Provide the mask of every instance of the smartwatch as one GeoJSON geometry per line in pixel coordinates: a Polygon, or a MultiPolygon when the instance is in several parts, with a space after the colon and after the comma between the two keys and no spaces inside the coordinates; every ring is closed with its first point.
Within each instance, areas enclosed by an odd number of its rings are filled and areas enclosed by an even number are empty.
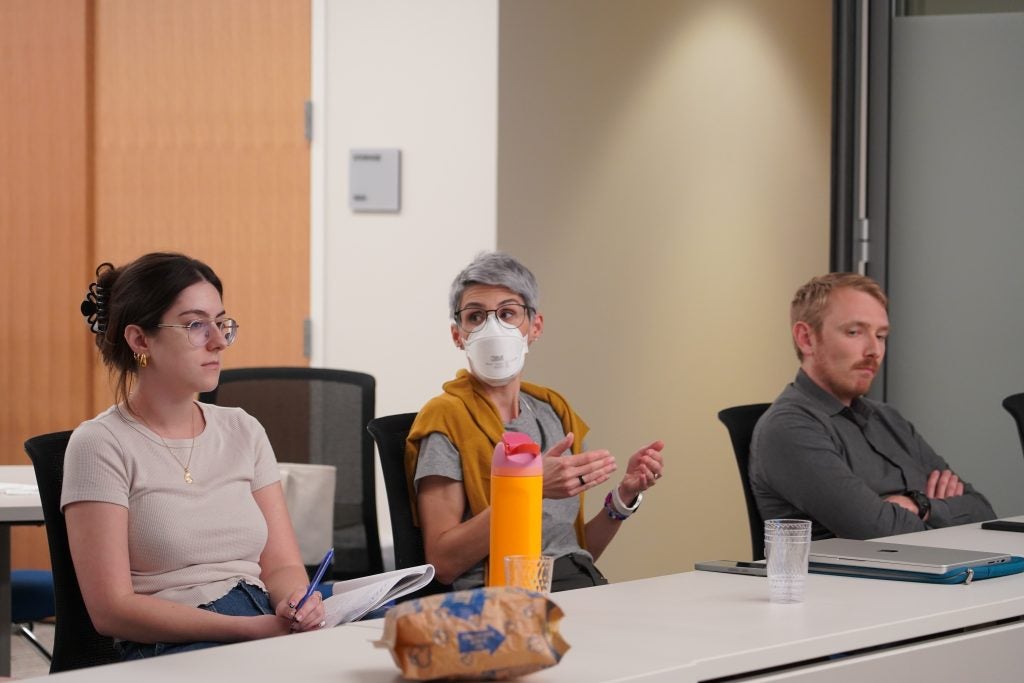
{"type": "Polygon", "coordinates": [[[922,520],[926,518],[930,512],[931,506],[930,500],[923,492],[915,490],[907,490],[903,494],[912,500],[918,508],[918,515],[922,520]]]}

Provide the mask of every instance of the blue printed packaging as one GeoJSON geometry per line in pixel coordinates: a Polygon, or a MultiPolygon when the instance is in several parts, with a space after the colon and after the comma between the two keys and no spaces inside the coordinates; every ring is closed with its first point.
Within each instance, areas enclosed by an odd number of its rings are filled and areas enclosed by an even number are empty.
{"type": "Polygon", "coordinates": [[[543,594],[516,588],[491,587],[436,595],[401,603],[387,612],[382,638],[375,646],[388,648],[403,677],[410,680],[458,679],[501,680],[522,676],[557,664],[570,646],[559,634],[558,626],[563,614],[560,608],[543,594]]]}

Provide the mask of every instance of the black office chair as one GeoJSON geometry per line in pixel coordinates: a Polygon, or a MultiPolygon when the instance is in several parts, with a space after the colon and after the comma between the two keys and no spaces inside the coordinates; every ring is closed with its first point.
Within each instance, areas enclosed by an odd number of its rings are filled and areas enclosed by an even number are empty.
{"type": "Polygon", "coordinates": [[[1024,448],[1024,392],[1007,396],[1002,402],[1003,407],[1013,418],[1017,426],[1018,434],[1022,444],[1022,448],[1024,448]]]}
{"type": "Polygon", "coordinates": [[[743,405],[724,409],[718,413],[718,418],[728,429],[739,472],[746,504],[753,560],[764,560],[764,526],[749,481],[748,469],[751,439],[756,423],[771,405],[770,403],[758,403],[760,404],[743,405]]]}
{"type": "Polygon", "coordinates": [[[71,432],[63,431],[30,438],[24,446],[33,464],[43,511],[53,575],[56,619],[53,653],[50,669],[51,673],[117,662],[121,660],[114,649],[112,639],[96,632],[83,601],[70,552],[64,517],[60,509],[60,500],[63,478],[64,454],[71,432]]]}
{"type": "MultiPolygon", "coordinates": [[[[366,428],[376,442],[387,495],[393,538],[396,570],[425,564],[425,556],[422,535],[414,523],[404,463],[405,441],[417,413],[405,413],[377,418],[369,422],[366,428]]],[[[450,587],[440,583],[436,579],[424,588],[401,599],[406,600],[450,590],[450,587]]]]}
{"type": "Polygon", "coordinates": [[[52,661],[52,654],[38,638],[34,632],[34,623],[55,617],[54,581],[52,571],[37,569],[12,570],[10,577],[11,605],[11,621],[22,636],[48,661],[52,661]]]}
{"type": "Polygon", "coordinates": [[[383,564],[377,526],[372,440],[366,430],[366,425],[374,417],[375,379],[368,374],[342,370],[301,367],[269,367],[224,370],[217,389],[199,395],[202,402],[240,407],[263,424],[278,461],[334,465],[337,471],[333,518],[335,558],[331,577],[340,580],[383,572],[383,564]]]}

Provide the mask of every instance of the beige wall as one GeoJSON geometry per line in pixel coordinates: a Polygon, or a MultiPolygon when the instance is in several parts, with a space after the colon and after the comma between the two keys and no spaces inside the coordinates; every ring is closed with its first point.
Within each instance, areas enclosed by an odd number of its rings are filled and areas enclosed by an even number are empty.
{"type": "MultiPolygon", "coordinates": [[[[540,278],[547,332],[529,354],[526,377],[561,389],[593,427],[588,445],[611,448],[622,467],[633,450],[655,437],[665,440],[668,473],[600,562],[605,573],[614,581],[687,570],[699,559],[750,557],[745,508],[727,433],[715,416],[723,406],[771,400],[797,369],[788,338],[788,299],[799,283],[828,268],[831,5],[819,0],[732,0],[619,2],[615,0],[519,0],[500,4],[498,171],[498,246],[522,258],[540,278]]],[[[588,497],[587,511],[596,513],[607,487],[588,497]]]]}

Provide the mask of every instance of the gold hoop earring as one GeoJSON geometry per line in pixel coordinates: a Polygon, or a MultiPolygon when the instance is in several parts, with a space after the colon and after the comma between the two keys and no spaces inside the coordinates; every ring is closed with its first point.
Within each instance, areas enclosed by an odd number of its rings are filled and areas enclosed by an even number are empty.
{"type": "Polygon", "coordinates": [[[146,354],[142,353],[134,353],[134,358],[139,368],[143,368],[147,367],[148,363],[148,358],[146,354]]]}

